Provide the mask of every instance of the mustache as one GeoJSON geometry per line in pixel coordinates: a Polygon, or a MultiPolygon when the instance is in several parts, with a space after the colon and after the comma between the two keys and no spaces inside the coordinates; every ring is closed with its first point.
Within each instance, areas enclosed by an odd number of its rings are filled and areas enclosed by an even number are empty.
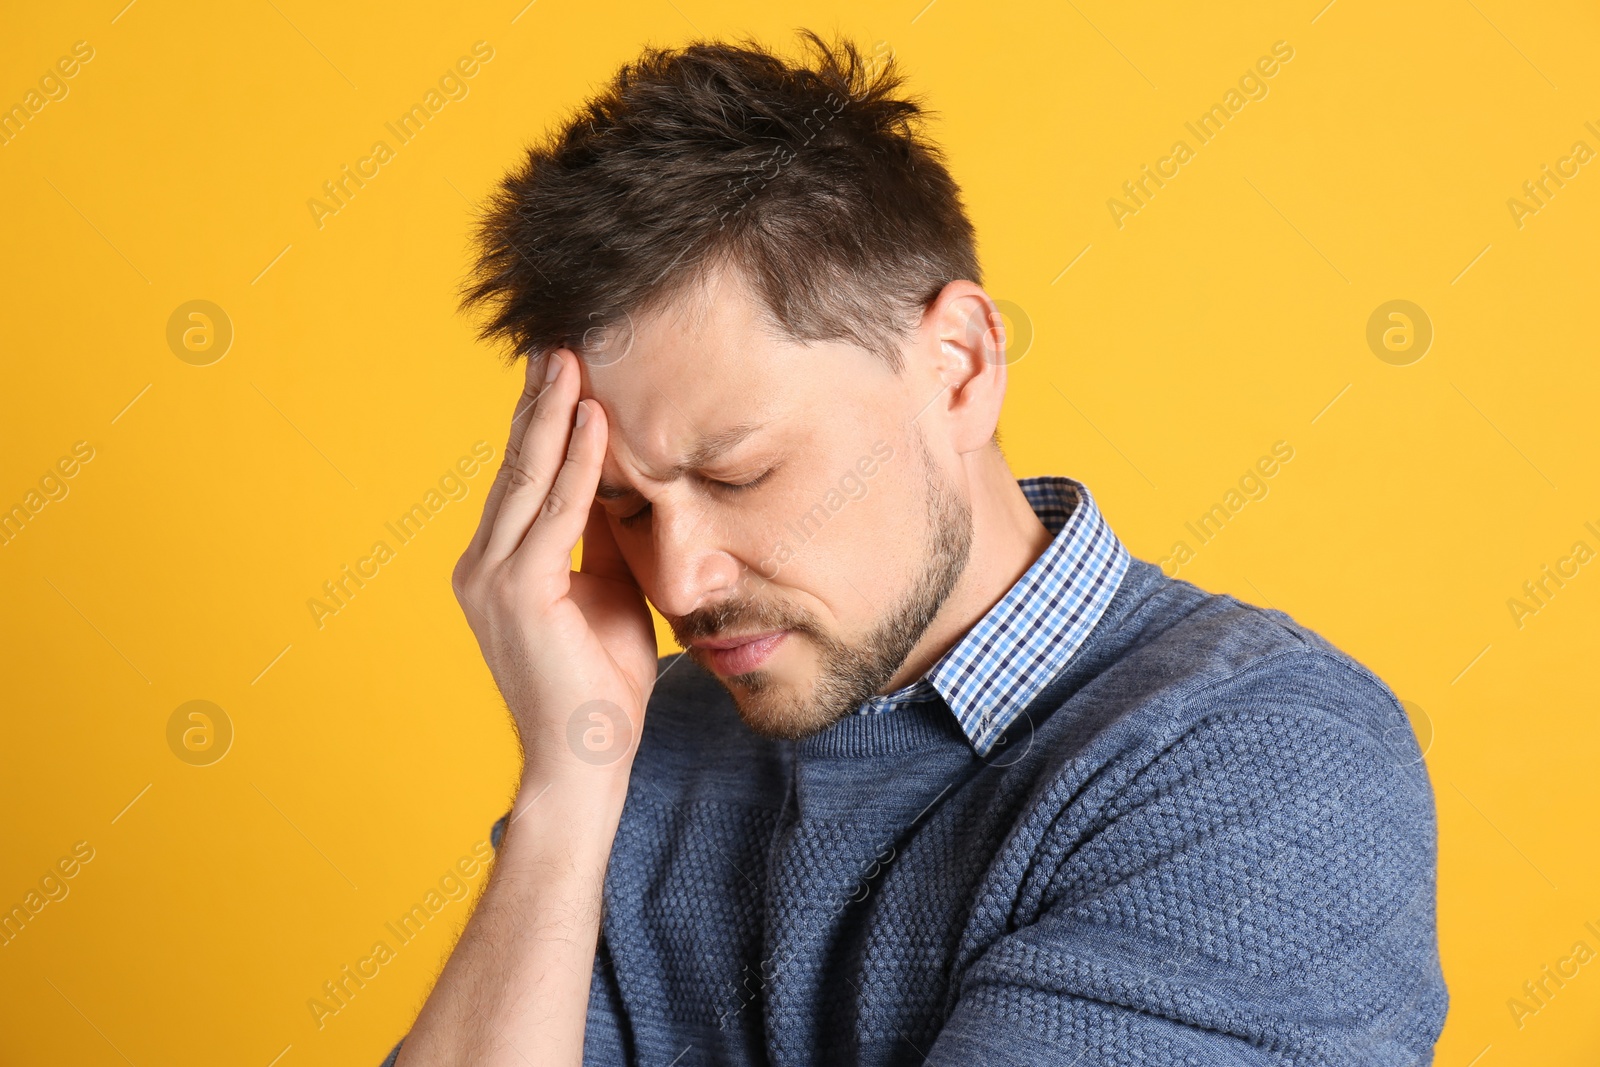
{"type": "Polygon", "coordinates": [[[712,639],[729,631],[746,631],[787,630],[811,634],[815,629],[808,615],[802,615],[775,605],[769,605],[748,601],[729,601],[679,617],[666,618],[679,644],[687,647],[689,642],[698,639],[712,639]]]}

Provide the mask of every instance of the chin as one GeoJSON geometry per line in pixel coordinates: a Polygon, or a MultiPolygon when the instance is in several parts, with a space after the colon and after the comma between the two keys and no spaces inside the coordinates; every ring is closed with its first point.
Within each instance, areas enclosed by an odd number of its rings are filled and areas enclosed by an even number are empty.
{"type": "Polygon", "coordinates": [[[800,740],[820,732],[838,721],[839,716],[817,705],[810,695],[798,696],[793,688],[768,670],[757,670],[722,680],[733,699],[740,718],[753,733],[772,740],[800,740]]]}
{"type": "Polygon", "coordinates": [[[715,674],[701,649],[690,646],[688,656],[727,690],[742,721],[755,735],[772,740],[791,741],[804,739],[827,729],[849,713],[849,709],[834,706],[836,702],[820,698],[827,688],[819,690],[817,672],[822,667],[813,651],[802,648],[791,639],[759,668],[737,675],[723,677],[715,674]]]}

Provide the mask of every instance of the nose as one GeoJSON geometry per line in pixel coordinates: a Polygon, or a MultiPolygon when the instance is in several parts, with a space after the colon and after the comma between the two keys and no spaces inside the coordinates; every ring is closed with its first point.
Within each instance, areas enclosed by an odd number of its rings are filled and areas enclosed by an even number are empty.
{"type": "Polygon", "coordinates": [[[742,568],[735,556],[720,546],[724,531],[718,529],[710,506],[700,502],[662,500],[651,504],[654,548],[654,590],[648,592],[652,601],[665,616],[681,617],[734,594],[742,568]]]}

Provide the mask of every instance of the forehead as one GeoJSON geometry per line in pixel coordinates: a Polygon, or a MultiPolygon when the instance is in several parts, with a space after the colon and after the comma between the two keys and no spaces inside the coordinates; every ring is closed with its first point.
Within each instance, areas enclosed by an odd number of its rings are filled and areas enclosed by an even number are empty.
{"type": "Polygon", "coordinates": [[[601,482],[626,488],[638,477],[657,478],[710,445],[724,445],[735,455],[741,442],[758,440],[775,431],[788,415],[809,405],[818,375],[806,365],[820,356],[818,347],[804,346],[773,336],[750,292],[729,273],[713,275],[699,288],[649,313],[630,317],[607,338],[605,350],[583,365],[582,396],[595,398],[605,409],[610,430],[601,482]]]}

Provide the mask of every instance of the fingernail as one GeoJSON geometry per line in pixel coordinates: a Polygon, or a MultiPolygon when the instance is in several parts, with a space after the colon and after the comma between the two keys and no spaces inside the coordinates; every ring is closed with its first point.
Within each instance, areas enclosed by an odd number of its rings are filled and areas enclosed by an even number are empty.
{"type": "Polygon", "coordinates": [[[559,355],[551,353],[547,360],[547,367],[544,380],[547,384],[553,381],[557,377],[560,372],[562,365],[559,355]]]}
{"type": "Polygon", "coordinates": [[[585,423],[588,417],[588,409],[585,401],[578,404],[575,422],[575,427],[582,427],[585,423]]]}

